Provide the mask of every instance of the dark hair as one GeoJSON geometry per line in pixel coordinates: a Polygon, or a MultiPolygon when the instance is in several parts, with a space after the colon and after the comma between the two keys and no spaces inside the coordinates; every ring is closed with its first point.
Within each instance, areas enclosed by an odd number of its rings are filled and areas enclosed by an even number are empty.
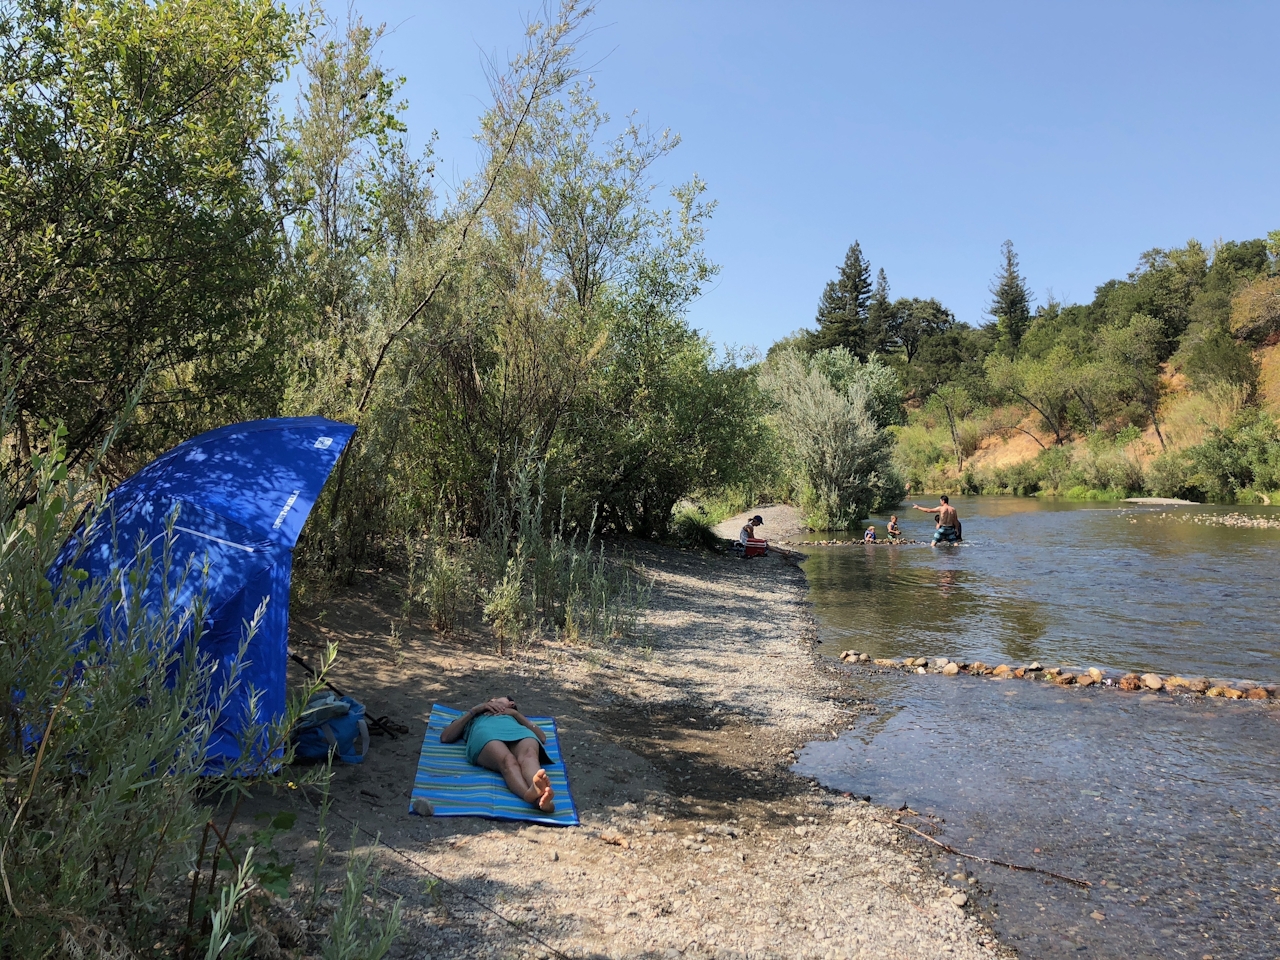
{"type": "Polygon", "coordinates": [[[755,525],[763,525],[763,518],[759,515],[753,516],[750,522],[755,525]]]}
{"type": "Polygon", "coordinates": [[[949,504],[949,498],[945,495],[941,495],[939,499],[943,503],[949,504]]]}

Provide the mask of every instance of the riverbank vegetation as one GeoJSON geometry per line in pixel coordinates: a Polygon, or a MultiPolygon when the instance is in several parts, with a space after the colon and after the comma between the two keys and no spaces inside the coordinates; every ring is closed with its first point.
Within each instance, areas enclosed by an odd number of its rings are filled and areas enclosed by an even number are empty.
{"type": "Polygon", "coordinates": [[[777,345],[818,355],[839,348],[895,370],[906,403],[905,423],[894,426],[892,465],[915,489],[971,493],[1044,494],[1106,500],[1141,494],[1230,502],[1265,502],[1280,487],[1279,392],[1271,368],[1280,357],[1280,235],[1279,230],[1262,239],[1147,251],[1129,277],[1100,284],[1089,304],[1034,303],[1011,243],[1003,247],[1001,268],[992,284],[988,322],[977,328],[960,323],[937,300],[890,299],[883,269],[871,283],[869,266],[856,242],[820,300],[816,329],[801,331],[777,345]]]}

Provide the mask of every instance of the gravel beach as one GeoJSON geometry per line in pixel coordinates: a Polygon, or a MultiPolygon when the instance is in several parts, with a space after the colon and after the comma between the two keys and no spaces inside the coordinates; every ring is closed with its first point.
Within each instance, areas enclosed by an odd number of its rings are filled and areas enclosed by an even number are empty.
{"type": "MultiPolygon", "coordinates": [[[[400,602],[394,586],[295,612],[295,648],[312,658],[324,641],[339,640],[343,654],[332,678],[380,714],[410,726],[408,736],[377,739],[366,763],[336,771],[330,829],[338,838],[355,823],[384,842],[378,852],[384,894],[404,898],[404,930],[393,957],[786,958],[983,958],[1006,953],[966,909],[943,875],[948,865],[888,821],[894,812],[826,791],[789,772],[793,750],[809,739],[834,736],[870,705],[862,700],[842,667],[816,657],[804,575],[781,557],[751,559],[641,545],[632,560],[654,583],[638,639],[600,648],[536,641],[500,658],[492,639],[478,632],[445,637],[397,620],[398,642],[390,638],[400,602]],[[563,829],[471,819],[423,818],[408,813],[409,794],[427,716],[436,701],[464,708],[498,693],[514,695],[526,713],[556,715],[583,826],[563,829]]],[[[300,810],[299,825],[277,844],[298,859],[295,876],[309,876],[316,816],[303,792],[254,801],[263,810],[278,809],[283,800],[300,810]]]]}

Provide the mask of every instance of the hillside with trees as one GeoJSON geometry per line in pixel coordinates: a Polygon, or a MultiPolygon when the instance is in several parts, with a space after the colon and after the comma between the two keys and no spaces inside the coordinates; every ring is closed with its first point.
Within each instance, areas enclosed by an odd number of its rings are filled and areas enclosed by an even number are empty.
{"type": "Polygon", "coordinates": [[[915,490],[979,493],[1047,494],[1106,499],[1142,494],[1235,502],[1264,501],[1280,486],[1280,434],[1275,417],[1280,404],[1280,230],[1265,238],[1146,251],[1128,277],[1102,283],[1089,304],[1034,303],[1012,242],[1003,244],[985,324],[965,325],[935,299],[890,298],[884,270],[869,284],[870,265],[856,242],[821,297],[814,330],[802,330],[775,345],[765,366],[775,366],[778,355],[796,350],[815,359],[837,348],[895,371],[904,401],[906,422],[886,427],[893,435],[892,469],[915,490]]]}

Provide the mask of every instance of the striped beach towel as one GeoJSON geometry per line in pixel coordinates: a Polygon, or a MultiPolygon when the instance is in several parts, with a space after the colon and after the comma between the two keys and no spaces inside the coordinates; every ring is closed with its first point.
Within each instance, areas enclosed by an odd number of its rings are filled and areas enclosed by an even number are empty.
{"type": "Polygon", "coordinates": [[[578,825],[580,821],[569,787],[566,769],[561,757],[555,720],[549,717],[528,718],[548,735],[544,748],[552,763],[545,768],[555,794],[556,811],[548,816],[512,794],[499,774],[471,764],[466,760],[464,740],[447,745],[440,742],[440,732],[452,721],[462,715],[462,711],[436,704],[432,709],[424,739],[414,784],[410,808],[413,813],[412,799],[425,799],[432,804],[435,816],[474,816],[498,819],[527,821],[550,825],[565,826],[578,825]]]}

